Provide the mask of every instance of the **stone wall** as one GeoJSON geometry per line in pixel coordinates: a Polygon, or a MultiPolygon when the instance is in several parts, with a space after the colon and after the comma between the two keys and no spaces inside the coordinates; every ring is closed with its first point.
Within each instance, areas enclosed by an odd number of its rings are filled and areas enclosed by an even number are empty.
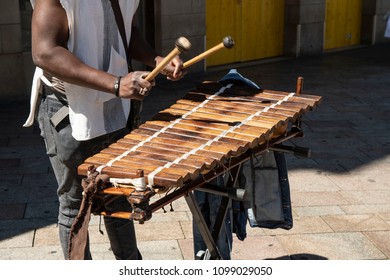
{"type": "MultiPolygon", "coordinates": [[[[197,55],[205,50],[205,36],[206,32],[205,15],[205,0],[183,0],[179,1],[175,0],[155,0],[156,22],[155,34],[156,38],[156,48],[164,55],[170,52],[174,47],[176,39],[182,36],[186,37],[192,44],[191,50],[187,53],[182,55],[183,60],[186,60],[197,55]]],[[[201,61],[191,67],[191,71],[203,71],[205,66],[201,61]]]]}
{"type": "MultiPolygon", "coordinates": [[[[29,84],[27,81],[31,75],[31,61],[29,52],[25,52],[29,47],[29,38],[24,38],[24,21],[22,21],[22,13],[20,7],[20,3],[24,1],[8,0],[1,0],[0,3],[0,100],[17,99],[25,99],[29,90],[29,84]]],[[[24,7],[27,12],[28,5],[24,7]]]]}
{"type": "Polygon", "coordinates": [[[324,36],[325,8],[326,0],[285,0],[286,9],[285,18],[285,54],[288,55],[303,56],[307,55],[320,54],[323,52],[324,36]]]}

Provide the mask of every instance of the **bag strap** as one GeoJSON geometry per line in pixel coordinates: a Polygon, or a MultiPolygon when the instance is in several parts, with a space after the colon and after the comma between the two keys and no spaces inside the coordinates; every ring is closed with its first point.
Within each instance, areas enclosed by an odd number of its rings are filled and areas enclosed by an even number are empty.
{"type": "MultiPolygon", "coordinates": [[[[132,71],[131,60],[129,53],[129,46],[127,42],[124,22],[123,17],[118,0],[110,0],[111,4],[115,17],[116,22],[121,36],[126,53],[129,71],[130,72],[132,71]]],[[[131,131],[139,126],[141,121],[140,114],[142,110],[142,101],[133,99],[131,102],[131,106],[130,115],[127,122],[127,128],[131,131]]]]}
{"type": "Polygon", "coordinates": [[[129,47],[127,41],[126,35],[124,22],[122,14],[118,0],[110,0],[111,4],[115,17],[116,22],[121,36],[122,40],[126,53],[127,60],[129,63],[129,53],[128,55],[129,47]]]}

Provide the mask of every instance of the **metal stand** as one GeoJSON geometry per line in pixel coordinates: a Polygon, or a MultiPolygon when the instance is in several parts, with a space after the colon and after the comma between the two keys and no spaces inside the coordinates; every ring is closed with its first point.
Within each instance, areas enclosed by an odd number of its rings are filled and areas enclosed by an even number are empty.
{"type": "Polygon", "coordinates": [[[244,200],[246,197],[246,190],[234,188],[236,183],[241,165],[237,165],[229,171],[229,175],[232,179],[228,180],[224,187],[208,184],[196,190],[221,195],[222,197],[215,223],[212,229],[209,228],[198,206],[195,198],[192,192],[189,192],[185,197],[186,201],[193,216],[194,221],[198,227],[201,235],[206,245],[207,249],[206,251],[197,252],[196,257],[197,260],[218,260],[222,259],[216,244],[225,220],[228,209],[232,199],[239,200],[244,200]]]}

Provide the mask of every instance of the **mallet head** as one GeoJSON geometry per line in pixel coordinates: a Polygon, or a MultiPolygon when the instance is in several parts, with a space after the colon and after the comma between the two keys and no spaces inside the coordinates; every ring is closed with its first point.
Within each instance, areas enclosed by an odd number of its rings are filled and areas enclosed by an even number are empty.
{"type": "Polygon", "coordinates": [[[225,48],[229,49],[233,47],[235,43],[233,39],[229,36],[225,37],[223,40],[223,44],[225,48]]]}
{"type": "Polygon", "coordinates": [[[184,37],[181,37],[176,40],[175,45],[180,52],[183,53],[189,51],[191,47],[191,44],[188,39],[184,37]]]}

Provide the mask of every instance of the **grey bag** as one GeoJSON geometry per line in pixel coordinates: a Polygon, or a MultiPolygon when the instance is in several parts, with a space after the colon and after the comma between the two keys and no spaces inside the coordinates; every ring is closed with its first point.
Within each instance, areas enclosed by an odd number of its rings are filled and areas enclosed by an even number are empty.
{"type": "Polygon", "coordinates": [[[248,194],[248,198],[244,203],[244,208],[246,209],[249,223],[251,227],[257,227],[274,229],[276,228],[291,229],[293,225],[291,206],[290,189],[287,172],[286,162],[284,152],[268,151],[258,156],[254,156],[242,164],[238,182],[240,188],[244,188],[248,194]]]}

